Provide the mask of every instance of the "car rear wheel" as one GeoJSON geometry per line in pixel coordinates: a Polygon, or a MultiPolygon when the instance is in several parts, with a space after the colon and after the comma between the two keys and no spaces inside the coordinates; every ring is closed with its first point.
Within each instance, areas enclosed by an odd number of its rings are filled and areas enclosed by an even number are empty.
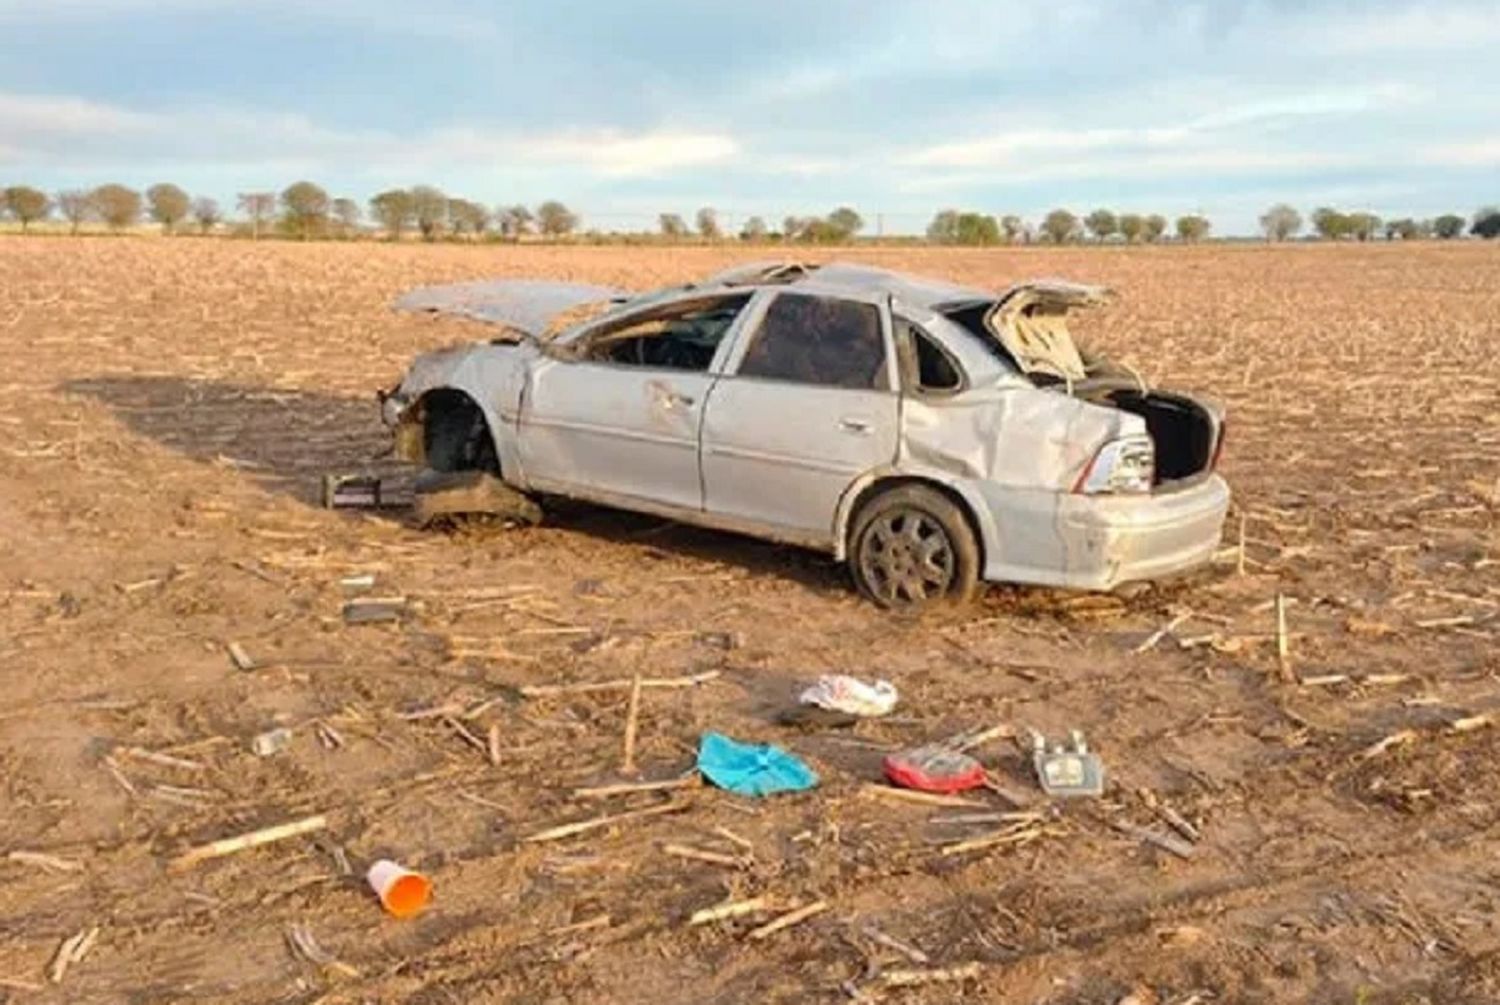
{"type": "Polygon", "coordinates": [[[882,607],[916,609],[945,599],[968,600],[978,582],[979,552],[976,538],[965,516],[954,503],[938,491],[921,485],[905,485],[882,491],[859,509],[853,529],[848,561],[859,592],[882,607]]]}

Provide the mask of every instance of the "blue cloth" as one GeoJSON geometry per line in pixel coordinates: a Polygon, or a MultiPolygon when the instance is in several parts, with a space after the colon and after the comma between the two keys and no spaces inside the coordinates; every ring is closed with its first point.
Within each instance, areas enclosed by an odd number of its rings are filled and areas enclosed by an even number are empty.
{"type": "Polygon", "coordinates": [[[818,776],[800,759],[774,746],[741,743],[714,732],[707,732],[701,738],[697,764],[699,771],[714,785],[739,794],[760,797],[780,792],[809,790],[818,784],[818,776]]]}

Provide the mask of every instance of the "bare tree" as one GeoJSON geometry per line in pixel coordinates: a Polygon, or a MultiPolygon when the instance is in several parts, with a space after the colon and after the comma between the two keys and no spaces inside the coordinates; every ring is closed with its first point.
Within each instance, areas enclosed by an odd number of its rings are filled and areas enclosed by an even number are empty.
{"type": "Polygon", "coordinates": [[[536,217],[541,234],[550,238],[565,236],[573,232],[578,226],[578,217],[559,201],[549,200],[541,204],[536,211],[536,217]]]}
{"type": "Polygon", "coordinates": [[[784,240],[790,242],[800,240],[810,221],[794,215],[787,215],[782,222],[782,235],[784,240]]]}
{"type": "Polygon", "coordinates": [[[1206,217],[1199,214],[1189,214],[1179,217],[1176,221],[1175,226],[1179,239],[1189,243],[1194,243],[1203,239],[1207,236],[1211,228],[1211,223],[1206,217]]]}
{"type": "Polygon", "coordinates": [[[379,193],[370,199],[369,203],[372,216],[387,233],[391,240],[399,241],[404,231],[413,221],[414,211],[410,193],[403,189],[393,189],[379,193]]]}
{"type": "Polygon", "coordinates": [[[658,219],[659,230],[662,236],[671,240],[678,240],[687,234],[687,226],[681,215],[674,213],[660,213],[658,219]]]}
{"type": "Polygon", "coordinates": [[[251,192],[237,194],[237,208],[251,223],[253,239],[258,239],[266,222],[274,215],[277,199],[275,194],[270,192],[251,192]]]}
{"type": "Polygon", "coordinates": [[[1421,228],[1417,221],[1411,218],[1402,218],[1386,222],[1384,228],[1385,235],[1387,240],[1398,240],[1408,241],[1417,239],[1421,233],[1421,228]]]}
{"type": "Polygon", "coordinates": [[[1269,208],[1259,219],[1260,226],[1268,241],[1277,242],[1285,241],[1301,231],[1303,224],[1303,218],[1295,208],[1285,203],[1279,203],[1269,208]]]}
{"type": "Polygon", "coordinates": [[[328,194],[323,188],[309,181],[298,181],[281,192],[282,220],[285,230],[303,240],[320,235],[326,230],[330,205],[328,194]]]}
{"type": "Polygon", "coordinates": [[[217,200],[208,197],[198,197],[192,201],[191,214],[198,225],[201,233],[207,236],[223,217],[217,200]]]}
{"type": "Polygon", "coordinates": [[[1080,231],[1078,218],[1066,209],[1055,209],[1047,214],[1042,223],[1041,230],[1053,244],[1063,244],[1075,239],[1080,231]]]}
{"type": "Polygon", "coordinates": [[[138,192],[122,185],[112,183],[97,188],[92,192],[91,199],[99,215],[112,231],[118,233],[136,224],[139,220],[142,210],[142,199],[138,192]]]}
{"type": "Polygon", "coordinates": [[[57,192],[56,200],[59,210],[70,225],[70,233],[76,235],[82,224],[97,213],[90,192],[75,189],[57,192]]]}
{"type": "Polygon", "coordinates": [[[490,222],[489,213],[484,207],[468,200],[455,198],[448,201],[447,213],[453,230],[456,234],[467,234],[479,237],[483,235],[490,222]]]}
{"type": "Polygon", "coordinates": [[[413,215],[422,237],[429,241],[435,240],[448,223],[448,199],[441,191],[431,186],[414,186],[410,191],[413,215]]]}
{"type": "Polygon", "coordinates": [[[1380,217],[1367,211],[1360,211],[1349,214],[1347,218],[1351,234],[1360,242],[1365,242],[1376,236],[1380,229],[1382,224],[1380,217]]]}
{"type": "Polygon", "coordinates": [[[150,218],[161,225],[164,234],[171,234],[182,220],[186,219],[191,209],[191,199],[187,192],[174,184],[160,183],[150,187],[146,193],[150,218]]]}
{"type": "Polygon", "coordinates": [[[1085,225],[1098,241],[1102,243],[1118,231],[1118,220],[1113,212],[1104,208],[1100,208],[1091,212],[1085,220],[1085,225]]]}
{"type": "Polygon", "coordinates": [[[999,222],[1005,241],[1010,244],[1028,242],[1030,237],[1029,229],[1020,216],[1012,214],[1008,214],[1003,216],[999,222]]]}
{"type": "Polygon", "coordinates": [[[340,233],[343,237],[349,237],[357,231],[362,214],[358,203],[353,198],[341,197],[333,200],[331,207],[332,216],[337,221],[340,233]]]}
{"type": "Polygon", "coordinates": [[[52,201],[44,192],[28,186],[20,185],[9,187],[0,192],[0,206],[12,215],[20,222],[24,234],[31,223],[46,219],[52,211],[52,201]]]}
{"type": "Polygon", "coordinates": [[[529,232],[533,221],[532,213],[526,206],[517,204],[496,209],[495,218],[499,229],[503,237],[518,242],[522,235],[529,232]]]}
{"type": "Polygon", "coordinates": [[[769,230],[765,220],[759,216],[751,216],[742,227],[739,236],[744,241],[757,243],[763,241],[767,238],[769,230]]]}
{"type": "Polygon", "coordinates": [[[708,240],[716,240],[721,237],[721,230],[719,225],[716,211],[710,207],[703,207],[698,210],[695,219],[697,231],[704,238],[708,240]]]}

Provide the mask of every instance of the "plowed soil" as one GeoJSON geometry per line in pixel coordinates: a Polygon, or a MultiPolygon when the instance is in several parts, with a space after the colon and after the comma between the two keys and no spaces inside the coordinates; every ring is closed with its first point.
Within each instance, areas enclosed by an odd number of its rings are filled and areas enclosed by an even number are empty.
{"type": "Polygon", "coordinates": [[[0,1001],[296,1003],[993,1001],[1075,1005],[1208,1002],[1451,1003],[1500,1001],[1500,839],[1495,777],[1500,703],[1500,249],[1490,245],[845,251],[840,256],[993,287],[1013,278],[1054,274],[1111,284],[1122,296],[1079,331],[1156,382],[1218,395],[1232,416],[1223,471],[1236,493],[1223,555],[1192,577],[1105,597],[991,586],[974,605],[912,620],[861,603],[838,566],[814,553],[580,505],[554,506],[540,528],[421,531],[403,513],[321,509],[324,472],[393,472],[373,398],[421,350],[486,333],[464,322],[395,316],[386,304],[409,286],[493,275],[559,277],[645,287],[692,278],[753,255],[742,250],[305,244],[199,239],[0,239],[0,1001]],[[886,752],[985,726],[1085,731],[1110,771],[1103,800],[1047,804],[1033,783],[1023,742],[1000,737],[975,752],[1037,816],[1016,842],[945,854],[954,842],[995,832],[1012,803],[985,790],[968,809],[895,802],[870,790],[886,752]],[[823,778],[815,792],[755,802],[699,787],[588,797],[579,788],[684,777],[704,730],[780,744],[804,757],[823,778]],[[801,684],[826,671],[892,679],[902,694],[894,715],[844,730],[791,730],[775,720],[801,684]],[[393,857],[434,879],[434,904],[414,921],[386,917],[359,877],[374,858],[393,857]],[[696,686],[643,689],[636,776],[620,774],[628,689],[523,693],[525,687],[625,680],[703,675],[696,686]],[[174,869],[174,858],[195,845],[321,814],[321,831],[174,869]],[[397,622],[347,625],[341,579],[366,574],[409,609],[397,622]],[[556,825],[668,806],[552,842],[525,840],[556,825]],[[763,911],[691,926],[694,911],[757,896],[763,911]],[[827,909],[759,939],[749,932],[789,910],[822,901],[827,909]],[[278,724],[292,730],[286,750],[258,758],[250,741],[278,724]],[[1289,657],[1277,658],[1274,603],[1286,599],[1289,657]],[[64,968],[58,949],[78,932],[92,945],[64,968]],[[293,950],[291,928],[304,925],[322,951],[293,950]],[[1142,838],[1143,832],[1188,843],[1186,859],[1142,838]],[[237,669],[231,641],[255,662],[237,669]]]}

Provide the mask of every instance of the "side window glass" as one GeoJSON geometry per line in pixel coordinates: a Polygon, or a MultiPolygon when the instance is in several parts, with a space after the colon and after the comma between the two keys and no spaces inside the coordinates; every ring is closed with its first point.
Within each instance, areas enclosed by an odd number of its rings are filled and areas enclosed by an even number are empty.
{"type": "Polygon", "coordinates": [[[903,386],[921,393],[934,394],[953,393],[962,387],[962,376],[951,356],[918,325],[904,318],[896,318],[903,386]]]}
{"type": "Polygon", "coordinates": [[[738,375],[853,389],[888,389],[885,346],[878,309],[871,304],[826,297],[780,293],[770,305],[740,365],[738,375]]]}

